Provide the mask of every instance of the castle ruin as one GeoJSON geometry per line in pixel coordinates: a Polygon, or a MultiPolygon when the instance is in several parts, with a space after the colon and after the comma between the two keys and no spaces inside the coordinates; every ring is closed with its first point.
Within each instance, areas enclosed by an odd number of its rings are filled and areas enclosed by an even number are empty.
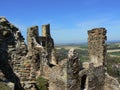
{"type": "Polygon", "coordinates": [[[105,28],[96,28],[88,31],[88,47],[89,57],[90,61],[88,62],[81,63],[79,58],[79,54],[76,50],[72,49],[69,50],[68,54],[68,58],[65,59],[58,62],[55,56],[54,40],[52,38],[50,34],[50,24],[44,25],[42,27],[42,36],[39,35],[39,31],[38,26],[35,26],[28,28],[27,33],[27,44],[26,44],[22,35],[19,29],[12,24],[8,22],[8,20],[4,17],[0,17],[0,69],[0,80],[1,82],[5,82],[11,89],[9,90],[38,90],[36,86],[38,77],[41,76],[46,79],[48,84],[47,89],[50,90],[119,90],[120,86],[116,79],[112,77],[107,74],[105,65],[106,59],[106,47],[105,40],[107,39],[106,35],[106,31],[105,28]]]}

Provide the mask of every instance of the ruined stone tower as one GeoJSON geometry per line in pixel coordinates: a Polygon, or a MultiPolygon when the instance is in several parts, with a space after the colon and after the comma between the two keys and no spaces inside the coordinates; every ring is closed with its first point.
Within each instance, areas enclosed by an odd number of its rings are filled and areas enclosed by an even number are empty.
{"type": "Polygon", "coordinates": [[[27,33],[27,38],[28,46],[28,50],[34,49],[32,48],[36,45],[33,44],[36,44],[32,42],[34,42],[34,39],[38,41],[36,42],[40,42],[38,40],[39,34],[38,30],[38,26],[36,26],[28,28],[27,33]]]}
{"type": "MultiPolygon", "coordinates": [[[[74,49],[70,49],[68,53],[68,58],[56,62],[54,55],[56,53],[54,49],[54,42],[50,34],[50,24],[44,25],[42,27],[42,36],[39,36],[38,26],[35,26],[28,28],[27,35],[28,45],[25,44],[24,39],[18,28],[13,25],[7,21],[4,17],[0,17],[0,83],[4,83],[6,85],[5,89],[8,85],[9,90],[38,90],[37,86],[37,80],[39,76],[42,77],[42,81],[46,80],[46,85],[45,83],[46,90],[120,90],[120,86],[116,78],[111,77],[107,74],[106,69],[104,65],[106,57],[106,47],[105,43],[106,37],[106,32],[105,28],[96,28],[89,31],[88,32],[89,35],[88,40],[88,46],[89,52],[90,62],[81,63],[79,57],[79,53],[74,49]]],[[[1,88],[0,88],[2,90],[6,90],[1,88]]],[[[43,84],[42,82],[40,83],[43,84]]]]}
{"type": "Polygon", "coordinates": [[[46,51],[47,55],[48,64],[51,64],[56,65],[57,62],[56,61],[54,53],[55,52],[54,49],[54,42],[50,34],[50,24],[45,24],[47,25],[42,25],[42,36],[39,36],[39,31],[38,33],[39,29],[38,31],[38,26],[35,26],[28,28],[27,35],[28,47],[28,51],[32,51],[36,48],[38,47],[41,48],[41,52],[43,49],[46,51]]]}
{"type": "Polygon", "coordinates": [[[50,24],[45,24],[47,25],[42,25],[42,36],[45,37],[51,37],[50,32],[50,24]]]}
{"type": "Polygon", "coordinates": [[[45,24],[47,25],[42,25],[42,36],[40,40],[42,40],[42,46],[44,46],[48,53],[49,55],[51,53],[53,48],[54,48],[54,43],[52,38],[50,34],[50,24],[45,24]]]}
{"type": "Polygon", "coordinates": [[[49,63],[55,65],[57,63],[56,58],[55,60],[53,53],[54,55],[55,50],[54,52],[54,42],[51,36],[50,31],[50,24],[45,24],[47,25],[42,25],[42,36],[39,37],[39,39],[42,45],[47,52],[48,56],[47,57],[49,61],[49,63]]]}
{"type": "Polygon", "coordinates": [[[106,36],[106,32],[105,28],[97,28],[93,29],[89,31],[88,32],[89,36],[88,37],[88,50],[90,59],[93,64],[97,66],[102,65],[104,65],[105,60],[106,56],[106,49],[105,40],[107,39],[106,36]]]}

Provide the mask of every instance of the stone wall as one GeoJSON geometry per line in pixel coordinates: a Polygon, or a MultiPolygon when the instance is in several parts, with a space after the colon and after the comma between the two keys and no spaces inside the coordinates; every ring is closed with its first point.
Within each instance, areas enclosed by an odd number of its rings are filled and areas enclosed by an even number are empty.
{"type": "Polygon", "coordinates": [[[45,24],[47,25],[42,25],[42,36],[39,37],[39,39],[42,45],[47,52],[48,56],[47,54],[47,59],[49,60],[49,64],[51,64],[56,65],[57,63],[56,59],[52,57],[56,57],[53,55],[55,51],[54,48],[54,41],[51,36],[50,31],[50,24],[45,24]]]}
{"type": "Polygon", "coordinates": [[[81,89],[79,90],[84,90],[82,89],[89,90],[105,90],[103,89],[105,77],[105,70],[103,66],[95,67],[94,67],[92,63],[89,63],[89,68],[84,69],[79,72],[79,76],[81,83],[80,81],[80,85],[81,89]]]}
{"type": "Polygon", "coordinates": [[[81,80],[80,85],[81,89],[79,90],[104,90],[103,86],[104,88],[105,72],[105,68],[104,64],[106,59],[106,47],[105,43],[106,37],[106,32],[105,28],[97,28],[93,29],[89,31],[88,32],[88,51],[90,59],[90,62],[84,62],[83,65],[83,71],[82,69],[79,73],[80,82],[81,80]]]}
{"type": "Polygon", "coordinates": [[[50,30],[50,24],[45,24],[47,25],[42,25],[42,36],[45,37],[51,37],[50,30]]]}
{"type": "Polygon", "coordinates": [[[39,37],[38,26],[34,26],[29,28],[28,27],[27,34],[27,38],[28,50],[31,51],[35,46],[34,40],[35,41],[36,39],[39,44],[38,37],[39,37]]]}
{"type": "MultiPolygon", "coordinates": [[[[20,44],[23,45],[23,41],[22,43],[23,38],[19,32],[19,36],[17,38],[16,35],[17,31],[18,33],[18,29],[13,25],[7,21],[4,17],[0,17],[0,58],[1,56],[0,61],[0,70],[2,74],[1,73],[2,77],[1,75],[2,78],[1,78],[4,83],[5,81],[14,83],[13,87],[14,86],[15,86],[14,89],[16,90],[20,90],[22,89],[19,78],[16,74],[14,70],[15,68],[15,67],[19,64],[15,63],[14,62],[18,48],[19,48],[19,50],[23,49],[19,47],[20,44]],[[19,44],[17,43],[19,40],[19,44]]],[[[25,52],[21,53],[23,52],[18,52],[22,54],[25,52]]],[[[18,58],[20,58],[19,56],[18,58]]]]}
{"type": "Polygon", "coordinates": [[[120,84],[117,79],[117,78],[112,77],[107,73],[105,73],[105,80],[104,89],[102,90],[120,90],[120,84]]]}
{"type": "Polygon", "coordinates": [[[7,81],[7,85],[11,87],[9,88],[14,88],[14,90],[37,90],[36,85],[36,81],[37,77],[41,76],[47,80],[48,84],[48,90],[109,90],[110,88],[114,88],[110,90],[119,90],[120,86],[116,79],[110,77],[110,76],[106,75],[105,66],[104,66],[106,58],[106,47],[105,43],[106,37],[106,32],[105,28],[98,28],[88,31],[89,36],[88,39],[88,49],[90,58],[90,62],[87,62],[82,65],[80,62],[79,55],[76,50],[72,49],[68,52],[68,58],[61,60],[58,63],[56,60],[54,46],[54,42],[50,34],[50,26],[49,24],[45,25],[42,26],[42,36],[39,35],[38,26],[35,26],[28,28],[27,33],[27,37],[28,45],[25,44],[24,39],[19,30],[19,29],[7,21],[4,17],[0,17],[0,70],[0,81],[5,82],[7,81]]]}
{"type": "Polygon", "coordinates": [[[75,49],[70,49],[68,53],[68,57],[67,68],[67,90],[80,90],[80,85],[79,72],[80,71],[82,67],[80,63],[79,54],[75,49]]]}
{"type": "MultiPolygon", "coordinates": [[[[1,57],[4,57],[0,59],[1,63],[0,68],[2,74],[0,75],[3,75],[3,79],[7,80],[15,84],[15,90],[22,90],[23,88],[26,89],[34,88],[35,86],[36,81],[37,69],[38,71],[37,67],[40,67],[40,64],[38,63],[39,57],[35,54],[40,52],[36,52],[39,50],[34,51],[36,50],[32,51],[35,53],[31,54],[32,53],[27,51],[30,51],[26,48],[30,47],[32,47],[29,45],[27,46],[24,41],[24,39],[20,32],[18,28],[17,28],[6,20],[4,17],[1,17],[0,20],[0,49],[1,57]],[[36,59],[34,58],[37,58],[37,61],[35,61],[36,59]]],[[[33,49],[35,46],[34,44],[34,46],[33,49]]]]}
{"type": "Polygon", "coordinates": [[[68,58],[60,61],[57,65],[52,67],[52,68],[47,65],[44,65],[43,68],[44,73],[43,71],[42,76],[47,79],[48,79],[48,84],[49,82],[48,89],[49,90],[80,90],[80,83],[79,76],[79,72],[81,69],[81,65],[79,61],[79,55],[76,50],[72,49],[70,49],[68,53],[68,58]]]}
{"type": "Polygon", "coordinates": [[[106,32],[105,28],[96,28],[94,29],[93,29],[89,31],[88,32],[88,36],[89,34],[88,39],[88,50],[90,59],[93,64],[94,62],[94,65],[99,66],[100,65],[104,65],[105,64],[106,54],[106,49],[105,40],[107,39],[106,36],[106,32]]]}

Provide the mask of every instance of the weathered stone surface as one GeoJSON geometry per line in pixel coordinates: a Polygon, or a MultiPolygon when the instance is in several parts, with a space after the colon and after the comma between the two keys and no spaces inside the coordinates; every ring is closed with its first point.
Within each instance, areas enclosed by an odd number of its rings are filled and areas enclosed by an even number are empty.
{"type": "Polygon", "coordinates": [[[0,58],[1,56],[0,61],[0,68],[1,72],[0,73],[1,73],[5,74],[1,77],[3,77],[2,80],[5,81],[3,80],[14,83],[13,89],[14,88],[16,90],[21,90],[22,88],[20,84],[20,82],[19,78],[15,73],[13,69],[14,65],[13,67],[13,60],[12,62],[13,58],[11,56],[15,57],[14,56],[13,52],[17,50],[15,49],[16,45],[16,41],[18,40],[16,40],[14,35],[18,29],[10,23],[3,17],[0,17],[0,58]],[[12,47],[9,47],[10,46],[12,47]]]}
{"type": "Polygon", "coordinates": [[[29,51],[33,49],[35,47],[35,43],[36,44],[34,40],[38,40],[36,42],[39,43],[38,39],[39,35],[38,30],[38,26],[34,26],[29,28],[28,27],[27,35],[27,39],[28,43],[27,41],[28,45],[28,49],[29,51]]]}
{"type": "Polygon", "coordinates": [[[80,88],[80,82],[78,78],[79,78],[79,71],[81,68],[79,60],[79,56],[77,52],[73,49],[72,48],[69,52],[68,57],[68,59],[63,60],[59,62],[58,63],[56,66],[52,67],[52,68],[46,65],[43,66],[43,71],[47,71],[45,72],[43,72],[42,75],[43,76],[47,79],[49,80],[49,90],[74,90],[72,89],[77,90],[81,89],[80,88]]]}
{"type": "Polygon", "coordinates": [[[8,82],[7,83],[0,81],[0,90],[14,90],[14,83],[8,82]]]}
{"type": "Polygon", "coordinates": [[[88,39],[88,51],[89,49],[88,53],[89,51],[89,56],[92,63],[94,63],[94,65],[99,66],[100,65],[104,65],[105,64],[106,54],[106,49],[105,40],[107,39],[106,35],[106,31],[105,28],[94,28],[96,29],[89,30],[88,33],[89,34],[88,39]]]}
{"type": "Polygon", "coordinates": [[[79,57],[79,53],[75,50],[74,49],[70,49],[68,53],[68,58],[58,61],[57,62],[55,53],[56,54],[54,46],[54,41],[51,36],[50,31],[50,24],[44,25],[42,27],[42,36],[39,36],[38,26],[35,26],[28,28],[27,35],[27,40],[28,44],[26,45],[19,29],[10,23],[4,18],[6,17],[0,17],[0,70],[0,81],[3,82],[11,88],[14,88],[14,90],[37,90],[36,85],[36,78],[40,76],[44,77],[47,81],[48,85],[48,90],[119,90],[120,88],[119,84],[116,79],[113,78],[108,75],[106,75],[105,67],[106,53],[106,47],[105,43],[106,37],[106,32],[105,28],[98,28],[88,31],[89,36],[88,39],[88,48],[90,58],[90,62],[80,63],[79,57]]]}
{"type": "Polygon", "coordinates": [[[49,60],[49,64],[51,64],[56,65],[57,63],[56,58],[52,58],[55,57],[54,53],[55,55],[54,50],[54,42],[51,36],[50,31],[50,24],[46,24],[48,25],[42,25],[42,36],[39,37],[40,42],[41,40],[42,45],[45,49],[46,50],[48,55],[47,58],[49,60]]]}
{"type": "Polygon", "coordinates": [[[105,81],[104,90],[120,90],[120,85],[116,78],[109,76],[107,72],[105,75],[105,81]]]}
{"type": "Polygon", "coordinates": [[[70,49],[68,53],[68,57],[67,70],[67,90],[74,90],[72,89],[76,90],[80,90],[80,83],[79,76],[79,72],[81,69],[80,64],[79,60],[80,62],[79,58],[79,54],[73,49],[70,49]]]}

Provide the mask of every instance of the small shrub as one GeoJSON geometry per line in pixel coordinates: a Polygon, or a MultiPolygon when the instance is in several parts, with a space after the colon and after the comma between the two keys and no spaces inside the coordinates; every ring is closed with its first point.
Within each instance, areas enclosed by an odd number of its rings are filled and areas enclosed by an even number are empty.
{"type": "Polygon", "coordinates": [[[119,62],[120,64],[120,58],[118,57],[112,57],[108,56],[107,59],[107,72],[112,76],[118,78],[119,83],[120,81],[120,73],[119,69],[118,69],[114,66],[118,64],[119,62]]]}
{"type": "Polygon", "coordinates": [[[44,77],[40,76],[39,78],[38,76],[37,82],[37,86],[39,90],[48,90],[48,82],[44,77]]]}

